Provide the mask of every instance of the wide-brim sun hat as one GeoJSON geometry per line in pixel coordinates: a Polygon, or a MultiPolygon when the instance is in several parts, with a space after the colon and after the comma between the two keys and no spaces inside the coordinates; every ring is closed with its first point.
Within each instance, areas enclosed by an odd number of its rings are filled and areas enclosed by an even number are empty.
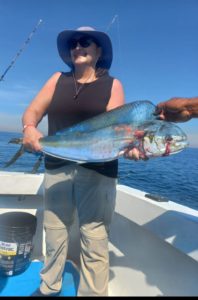
{"type": "Polygon", "coordinates": [[[95,30],[94,28],[87,26],[85,27],[80,27],[75,30],[65,30],[59,33],[57,39],[57,45],[59,54],[62,59],[68,66],[72,68],[73,66],[71,59],[70,50],[68,46],[68,43],[70,39],[78,34],[87,35],[92,38],[96,40],[96,41],[102,49],[102,53],[97,63],[97,67],[108,69],[112,66],[111,65],[113,57],[112,44],[110,39],[108,35],[104,32],[95,30]]]}

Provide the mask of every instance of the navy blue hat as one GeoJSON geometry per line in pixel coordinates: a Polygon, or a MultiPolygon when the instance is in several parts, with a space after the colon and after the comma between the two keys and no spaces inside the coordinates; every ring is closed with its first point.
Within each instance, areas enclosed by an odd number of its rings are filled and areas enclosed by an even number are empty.
{"type": "Polygon", "coordinates": [[[57,38],[57,45],[59,54],[62,59],[68,66],[72,68],[71,56],[70,55],[70,50],[68,46],[68,42],[72,37],[78,33],[84,34],[94,38],[99,45],[102,49],[102,53],[97,63],[97,67],[108,69],[110,69],[112,61],[113,55],[112,49],[112,45],[111,41],[109,37],[106,33],[100,31],[96,31],[94,28],[90,27],[80,27],[75,30],[65,30],[59,33],[58,37],[57,38]]]}

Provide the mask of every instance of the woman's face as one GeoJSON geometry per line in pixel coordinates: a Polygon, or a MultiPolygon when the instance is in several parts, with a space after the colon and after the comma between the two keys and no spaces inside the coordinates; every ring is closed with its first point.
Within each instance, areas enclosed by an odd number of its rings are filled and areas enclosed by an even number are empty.
{"type": "Polygon", "coordinates": [[[91,37],[85,36],[81,36],[79,37],[73,38],[69,41],[69,45],[71,56],[72,63],[76,66],[85,65],[89,66],[93,66],[95,69],[95,66],[101,54],[101,49],[91,37]]]}

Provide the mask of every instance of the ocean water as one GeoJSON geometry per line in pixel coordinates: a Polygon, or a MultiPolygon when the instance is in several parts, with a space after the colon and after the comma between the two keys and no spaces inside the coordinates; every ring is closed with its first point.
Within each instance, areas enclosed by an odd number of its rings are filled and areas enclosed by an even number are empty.
{"type": "MultiPolygon", "coordinates": [[[[121,158],[119,160],[119,170],[118,183],[130,186],[148,193],[152,193],[167,197],[168,199],[177,203],[182,204],[197,210],[198,208],[198,148],[188,148],[177,154],[165,157],[156,158],[145,161],[134,161],[121,158]]],[[[9,142],[11,138],[21,137],[21,134],[8,132],[0,132],[0,170],[9,171],[31,172],[38,158],[29,153],[26,153],[22,156],[12,165],[4,169],[4,164],[11,159],[20,147],[19,145],[11,144],[9,142]]],[[[43,161],[38,170],[38,174],[44,171],[43,161]]]]}

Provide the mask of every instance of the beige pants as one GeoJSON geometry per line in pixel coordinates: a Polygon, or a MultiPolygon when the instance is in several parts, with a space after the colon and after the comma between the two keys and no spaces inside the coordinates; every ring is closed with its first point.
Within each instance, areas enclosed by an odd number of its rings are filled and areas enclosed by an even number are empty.
{"type": "Polygon", "coordinates": [[[44,224],[46,235],[46,256],[44,266],[41,272],[41,276],[42,282],[40,288],[42,293],[49,294],[60,291],[62,286],[62,276],[64,269],[67,255],[69,236],[69,228],[73,221],[75,209],[77,209],[80,229],[80,243],[81,247],[80,260],[81,265],[80,272],[80,281],[78,291],[78,296],[108,296],[109,266],[108,233],[115,206],[116,188],[116,179],[110,178],[102,175],[92,170],[84,168],[78,165],[72,164],[58,169],[46,172],[45,177],[45,201],[44,224]]]}

